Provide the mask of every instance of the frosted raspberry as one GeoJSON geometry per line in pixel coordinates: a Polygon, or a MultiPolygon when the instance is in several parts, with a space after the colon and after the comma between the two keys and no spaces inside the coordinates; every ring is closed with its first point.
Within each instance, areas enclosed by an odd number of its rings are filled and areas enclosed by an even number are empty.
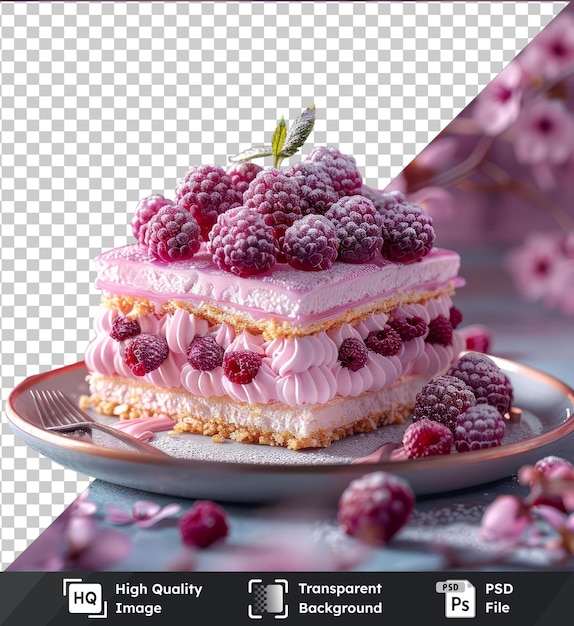
{"type": "Polygon", "coordinates": [[[511,383],[505,374],[492,359],[481,353],[468,353],[459,358],[450,368],[448,374],[458,378],[471,388],[476,397],[478,403],[486,403],[496,408],[503,417],[510,409],[513,398],[513,392],[511,383]]]}
{"type": "Polygon", "coordinates": [[[145,235],[148,224],[152,217],[156,215],[161,208],[168,205],[173,205],[173,201],[166,198],[162,195],[157,194],[146,197],[139,202],[131,222],[132,231],[135,238],[141,243],[145,243],[145,235]]]}
{"type": "Polygon", "coordinates": [[[436,421],[425,418],[411,424],[404,433],[402,443],[408,458],[413,459],[425,457],[450,454],[453,443],[453,434],[449,427],[436,421]]]}
{"type": "Polygon", "coordinates": [[[244,162],[237,163],[230,167],[227,172],[231,179],[233,187],[243,196],[243,194],[247,189],[250,183],[254,180],[258,173],[262,171],[262,167],[252,161],[244,162]]]}
{"type": "Polygon", "coordinates": [[[369,544],[382,546],[387,544],[408,521],[414,509],[415,499],[411,487],[407,481],[395,475],[380,471],[376,471],[365,475],[352,481],[341,495],[338,505],[338,520],[343,530],[349,535],[369,544]]]}
{"type": "Polygon", "coordinates": [[[160,367],[170,353],[166,339],[157,335],[146,333],[141,333],[130,342],[127,347],[124,354],[124,360],[131,370],[137,376],[142,376],[160,367]]]}
{"type": "Polygon", "coordinates": [[[165,262],[170,262],[190,259],[199,250],[201,242],[200,228],[196,220],[191,213],[178,205],[169,205],[161,208],[148,224],[145,240],[152,255],[165,262]]]}
{"type": "Polygon", "coordinates": [[[234,187],[231,178],[222,167],[213,165],[198,165],[192,167],[178,186],[175,194],[176,202],[189,211],[195,218],[200,226],[203,239],[207,240],[209,232],[219,214],[242,204],[242,196],[234,187]]]}
{"type": "Polygon", "coordinates": [[[368,351],[363,341],[357,338],[350,337],[343,340],[338,351],[338,358],[343,367],[349,368],[350,371],[355,372],[365,366],[368,360],[368,351]]]}
{"type": "Polygon", "coordinates": [[[490,330],[486,327],[482,325],[472,325],[465,327],[459,331],[465,343],[465,349],[474,352],[488,353],[490,348],[492,339],[490,330]]]}
{"type": "Polygon", "coordinates": [[[251,382],[257,374],[262,363],[262,357],[256,352],[249,350],[237,350],[225,353],[223,360],[223,368],[224,374],[232,383],[243,384],[247,384],[251,382]]]}
{"type": "Polygon", "coordinates": [[[212,335],[196,336],[191,342],[187,352],[187,360],[191,366],[200,371],[210,371],[221,365],[223,361],[224,349],[216,341],[212,335]]]}
{"type": "Polygon", "coordinates": [[[379,213],[384,213],[388,210],[394,208],[400,204],[404,204],[407,202],[406,197],[402,192],[398,191],[384,192],[376,190],[366,185],[362,186],[361,194],[372,201],[379,213]]]}
{"type": "Polygon", "coordinates": [[[225,510],[210,500],[195,501],[189,511],[180,517],[178,524],[183,543],[187,545],[201,548],[205,548],[226,537],[229,531],[228,520],[225,510]]]}
{"type": "Polygon", "coordinates": [[[257,213],[243,207],[239,207],[219,216],[209,235],[208,249],[219,268],[242,277],[246,277],[267,271],[274,265],[279,251],[273,228],[265,224],[264,218],[257,213]]]}
{"type": "Polygon", "coordinates": [[[300,205],[300,188],[295,178],[285,176],[279,169],[271,168],[259,173],[246,190],[243,197],[244,206],[263,216],[266,225],[272,227],[281,251],[283,239],[286,229],[302,216],[300,205]]]}
{"type": "Polygon", "coordinates": [[[417,261],[424,257],[431,251],[435,238],[435,234],[431,217],[423,211],[421,207],[411,202],[399,204],[389,209],[382,214],[382,232],[383,240],[382,251],[383,257],[393,262],[402,263],[409,263],[417,261]]]}
{"type": "Polygon", "coordinates": [[[365,340],[366,347],[374,352],[383,356],[389,357],[398,354],[403,344],[400,334],[387,323],[381,330],[370,332],[365,340]]]}
{"type": "Polygon", "coordinates": [[[418,421],[427,418],[445,425],[453,432],[456,424],[456,420],[459,414],[476,404],[476,398],[471,388],[458,378],[453,376],[443,375],[431,379],[416,396],[413,414],[413,421],[418,421]]]}
{"type": "Polygon", "coordinates": [[[357,167],[355,159],[351,156],[344,155],[337,149],[332,146],[321,146],[313,149],[305,160],[319,163],[324,167],[330,178],[334,188],[340,197],[350,196],[360,194],[363,182],[362,177],[357,167]]]}
{"type": "Polygon", "coordinates": [[[302,215],[315,214],[319,214],[324,215],[331,206],[339,199],[339,195],[334,188],[330,177],[325,169],[320,164],[307,161],[304,161],[290,166],[284,170],[285,175],[296,179],[300,187],[300,204],[302,215]]]}
{"type": "Polygon", "coordinates": [[[123,316],[116,316],[112,323],[112,329],[110,333],[110,337],[119,342],[137,336],[142,331],[139,322],[135,319],[123,316]]]}
{"type": "Polygon", "coordinates": [[[453,329],[455,329],[459,326],[463,319],[462,313],[456,306],[452,306],[449,311],[449,320],[451,324],[453,329]]]}
{"type": "Polygon", "coordinates": [[[533,467],[543,475],[553,474],[557,469],[564,468],[568,471],[574,470],[574,465],[566,459],[555,455],[550,455],[538,460],[533,467]]]}
{"type": "Polygon", "coordinates": [[[372,202],[362,196],[351,196],[342,198],[327,211],[326,216],[336,227],[339,240],[339,252],[338,257],[341,261],[353,263],[361,263],[372,259],[382,244],[380,217],[372,202]]]}
{"type": "Polygon", "coordinates": [[[389,324],[393,329],[397,331],[404,342],[423,336],[427,333],[428,327],[424,319],[418,316],[408,317],[400,316],[402,317],[394,317],[389,320],[389,324]]]}
{"type": "Polygon", "coordinates": [[[430,344],[438,344],[446,347],[452,344],[453,328],[449,319],[442,315],[439,315],[428,323],[428,333],[424,340],[430,344]]]}
{"type": "Polygon", "coordinates": [[[497,446],[501,445],[502,439],[505,433],[506,427],[504,419],[495,408],[487,404],[476,404],[459,415],[456,420],[456,424],[454,432],[454,443],[455,447],[458,452],[464,452],[497,446]]]}
{"type": "Polygon", "coordinates": [[[314,215],[310,214],[298,220],[286,230],[283,245],[283,252],[289,264],[297,269],[309,271],[317,271],[327,269],[332,266],[337,257],[339,241],[335,227],[327,218],[321,215],[314,215]]]}

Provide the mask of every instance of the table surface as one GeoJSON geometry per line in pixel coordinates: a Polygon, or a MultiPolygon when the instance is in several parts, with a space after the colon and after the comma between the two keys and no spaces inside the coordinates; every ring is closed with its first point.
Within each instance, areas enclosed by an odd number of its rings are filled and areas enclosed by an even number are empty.
{"type": "MultiPolygon", "coordinates": [[[[369,548],[342,533],[336,523],[336,508],[288,505],[262,506],[221,503],[228,517],[229,533],[224,541],[203,550],[192,550],[183,546],[177,519],[192,506],[193,501],[136,491],[96,480],[7,570],[79,568],[92,570],[131,571],[193,570],[198,571],[323,571],[347,569],[363,571],[427,571],[445,569],[505,570],[574,569],[574,557],[559,561],[555,553],[539,546],[525,545],[506,552],[480,539],[479,526],[484,509],[499,494],[526,494],[514,476],[467,490],[419,499],[411,520],[385,548],[369,548]],[[147,528],[133,521],[120,525],[110,522],[108,507],[112,506],[131,514],[135,503],[148,500],[161,507],[177,503],[180,510],[147,528]],[[76,539],[72,550],[69,540],[70,526],[88,518],[86,541],[76,539]]],[[[509,280],[499,268],[499,258],[468,254],[464,257],[462,271],[468,285],[457,293],[456,303],[464,314],[464,325],[483,324],[493,332],[492,353],[543,370],[574,387],[574,320],[518,298],[509,280]]],[[[561,455],[574,462],[574,445],[561,455]]]]}

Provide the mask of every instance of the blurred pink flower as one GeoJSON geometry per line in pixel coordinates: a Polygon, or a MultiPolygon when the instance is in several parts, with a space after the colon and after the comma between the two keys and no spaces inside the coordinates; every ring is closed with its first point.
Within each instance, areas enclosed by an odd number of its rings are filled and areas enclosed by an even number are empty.
{"type": "Polygon", "coordinates": [[[570,315],[574,315],[574,259],[563,258],[556,261],[552,272],[549,278],[547,289],[544,300],[549,307],[559,309],[564,313],[570,315]]]}
{"type": "Polygon", "coordinates": [[[516,124],[515,152],[519,162],[531,164],[542,163],[564,163],[572,154],[574,139],[574,121],[562,102],[554,100],[539,100],[524,107],[516,124]]]}
{"type": "Polygon", "coordinates": [[[481,522],[481,535],[485,540],[492,541],[507,541],[513,543],[519,542],[522,538],[531,521],[529,510],[518,496],[504,495],[498,497],[485,509],[481,522]]]}
{"type": "Polygon", "coordinates": [[[563,14],[558,16],[541,31],[524,50],[519,59],[525,70],[532,74],[537,74],[547,78],[555,78],[563,71],[574,66],[574,17],[568,14],[563,14]]]}
{"type": "Polygon", "coordinates": [[[131,512],[127,512],[122,509],[110,505],[106,507],[107,512],[106,519],[109,523],[118,524],[127,524],[135,522],[138,527],[143,528],[148,528],[165,518],[175,515],[180,512],[182,507],[178,504],[172,503],[162,507],[155,503],[147,501],[136,501],[131,512]]]}
{"type": "Polygon", "coordinates": [[[70,519],[65,534],[65,548],[62,566],[62,570],[101,571],[127,557],[131,549],[130,540],[126,535],[112,529],[101,529],[97,527],[93,518],[88,516],[77,516],[70,519]]]}
{"type": "Polygon", "coordinates": [[[511,126],[518,118],[520,112],[523,89],[523,73],[519,64],[511,63],[495,78],[487,86],[477,97],[473,111],[473,116],[476,122],[486,134],[491,135],[499,134],[511,126]]]}
{"type": "Polygon", "coordinates": [[[541,300],[547,295],[549,284],[556,269],[557,261],[561,255],[561,234],[549,233],[551,234],[535,234],[527,238],[522,245],[510,251],[507,255],[504,262],[505,267],[512,278],[519,293],[528,300],[533,301],[541,300]]]}

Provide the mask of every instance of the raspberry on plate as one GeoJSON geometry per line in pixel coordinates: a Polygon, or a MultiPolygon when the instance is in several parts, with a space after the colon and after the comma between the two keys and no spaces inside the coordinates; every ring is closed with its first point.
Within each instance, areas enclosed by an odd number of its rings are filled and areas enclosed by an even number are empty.
{"type": "Polygon", "coordinates": [[[294,268],[307,271],[318,271],[330,268],[337,257],[339,244],[336,230],[333,224],[325,216],[309,214],[298,220],[286,230],[283,245],[283,252],[289,264],[294,268]]]}
{"type": "Polygon", "coordinates": [[[402,443],[408,458],[413,459],[425,457],[450,454],[453,443],[453,434],[449,427],[436,421],[424,418],[409,425],[403,435],[402,443]]]}
{"type": "Polygon", "coordinates": [[[486,403],[495,407],[503,417],[510,409],[513,399],[513,390],[509,379],[493,360],[481,353],[473,353],[462,355],[449,369],[448,374],[456,377],[463,381],[473,390],[478,403],[486,403]]]}
{"type": "Polygon", "coordinates": [[[432,378],[416,396],[413,412],[413,422],[427,418],[445,425],[453,432],[455,428],[458,415],[477,403],[472,389],[459,379],[453,376],[443,375],[432,378]]]}
{"type": "Polygon", "coordinates": [[[271,168],[259,172],[243,195],[243,202],[245,207],[261,215],[266,225],[273,228],[280,250],[286,229],[302,216],[300,204],[300,188],[296,179],[288,176],[276,168],[271,168]]]}
{"type": "Polygon", "coordinates": [[[254,180],[258,173],[262,171],[262,167],[252,161],[247,162],[240,162],[235,164],[228,168],[227,173],[230,177],[234,187],[243,197],[243,194],[247,189],[250,183],[254,180]]]}
{"type": "Polygon", "coordinates": [[[327,211],[326,216],[335,226],[339,240],[339,259],[344,262],[355,263],[363,263],[373,258],[382,245],[381,228],[381,219],[372,202],[363,196],[350,196],[342,198],[327,211]]]}
{"type": "Polygon", "coordinates": [[[362,368],[367,364],[368,358],[368,351],[363,341],[357,338],[350,337],[343,340],[338,351],[338,358],[342,366],[348,368],[350,371],[355,372],[362,368]]]}
{"type": "Polygon", "coordinates": [[[459,415],[456,420],[456,424],[454,432],[454,443],[455,447],[458,452],[464,452],[497,446],[501,445],[502,439],[505,433],[506,427],[504,419],[499,413],[496,408],[487,404],[476,404],[459,415]]]}
{"type": "Polygon", "coordinates": [[[200,548],[205,548],[224,538],[228,535],[229,529],[227,515],[224,509],[212,501],[206,500],[199,500],[194,503],[188,512],[181,516],[178,523],[181,536],[184,544],[200,548]]]}
{"type": "Polygon", "coordinates": [[[216,341],[214,336],[210,335],[205,336],[196,336],[191,342],[187,352],[187,360],[189,364],[196,369],[202,371],[210,371],[223,364],[224,349],[216,341]]]}
{"type": "Polygon", "coordinates": [[[219,216],[209,235],[207,248],[219,268],[242,277],[247,277],[267,271],[275,264],[279,251],[273,228],[265,224],[263,216],[244,207],[238,207],[219,216]]]}
{"type": "Polygon", "coordinates": [[[345,533],[370,544],[382,546],[386,545],[408,521],[414,509],[415,497],[408,482],[400,477],[386,472],[376,471],[365,475],[352,481],[343,492],[338,502],[338,521],[345,533]]]}
{"type": "Polygon", "coordinates": [[[191,168],[178,186],[175,194],[176,202],[191,213],[195,218],[200,226],[203,239],[207,240],[210,229],[215,223],[219,215],[230,209],[242,204],[242,195],[234,186],[231,178],[222,167],[213,165],[196,165],[191,168]]]}
{"type": "Polygon", "coordinates": [[[177,205],[167,205],[159,210],[157,214],[152,218],[148,224],[145,240],[152,255],[161,260],[167,262],[186,260],[192,258],[199,249],[201,244],[200,228],[194,216],[183,208],[177,205]]]}
{"type": "Polygon", "coordinates": [[[160,336],[148,333],[141,333],[132,340],[128,345],[124,353],[124,360],[131,370],[137,376],[142,376],[159,368],[168,356],[169,352],[169,348],[166,339],[160,336]]]}
{"type": "Polygon", "coordinates": [[[284,170],[285,175],[295,178],[300,186],[300,204],[302,215],[315,214],[319,214],[324,215],[331,206],[339,199],[339,195],[334,188],[331,179],[326,170],[321,164],[308,161],[303,161],[290,166],[284,170]]]}
{"type": "Polygon", "coordinates": [[[432,218],[419,206],[411,202],[397,204],[382,214],[382,229],[383,243],[381,251],[384,258],[396,263],[410,263],[420,260],[430,252],[433,246],[435,238],[435,233],[432,222],[432,218]]]}
{"type": "Polygon", "coordinates": [[[452,344],[453,330],[453,326],[449,319],[442,315],[439,315],[428,323],[428,332],[425,338],[425,341],[430,344],[438,344],[446,347],[452,344]]]}
{"type": "Polygon", "coordinates": [[[173,201],[165,198],[163,195],[157,194],[146,197],[139,202],[133,217],[131,221],[132,233],[139,243],[145,243],[145,236],[148,224],[152,217],[154,217],[161,208],[168,205],[173,205],[173,201]]]}
{"type": "Polygon", "coordinates": [[[224,374],[232,383],[243,384],[248,384],[254,379],[258,372],[262,362],[262,357],[256,352],[249,350],[237,350],[225,353],[222,364],[224,374]]]}
{"type": "Polygon", "coordinates": [[[338,149],[332,146],[320,146],[314,148],[309,154],[306,160],[312,162],[320,163],[330,177],[332,185],[340,197],[356,195],[361,193],[363,183],[361,174],[357,167],[354,157],[342,154],[338,149]]]}
{"type": "Polygon", "coordinates": [[[141,331],[140,325],[137,319],[133,319],[129,317],[117,315],[112,322],[112,329],[110,333],[110,337],[119,342],[137,336],[141,331]]]}
{"type": "Polygon", "coordinates": [[[393,356],[399,353],[403,344],[403,341],[400,335],[390,324],[386,324],[383,328],[377,331],[371,331],[365,340],[366,347],[376,353],[388,357],[393,356]]]}

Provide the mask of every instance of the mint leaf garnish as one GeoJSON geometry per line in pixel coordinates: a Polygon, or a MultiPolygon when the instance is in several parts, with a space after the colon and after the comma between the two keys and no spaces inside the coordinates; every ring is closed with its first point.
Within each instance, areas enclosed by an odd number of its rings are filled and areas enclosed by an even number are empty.
{"type": "Polygon", "coordinates": [[[261,145],[257,146],[253,146],[236,155],[229,157],[229,161],[235,163],[243,162],[262,157],[273,156],[274,154],[273,149],[271,145],[261,145]]]}
{"type": "Polygon", "coordinates": [[[279,156],[285,158],[292,156],[301,148],[312,131],[315,121],[315,105],[313,104],[303,111],[295,120],[288,133],[279,156]]]}
{"type": "Polygon", "coordinates": [[[287,126],[285,122],[283,115],[279,122],[273,135],[271,144],[273,152],[274,158],[274,167],[278,167],[279,164],[282,159],[280,157],[287,133],[287,126]]]}

